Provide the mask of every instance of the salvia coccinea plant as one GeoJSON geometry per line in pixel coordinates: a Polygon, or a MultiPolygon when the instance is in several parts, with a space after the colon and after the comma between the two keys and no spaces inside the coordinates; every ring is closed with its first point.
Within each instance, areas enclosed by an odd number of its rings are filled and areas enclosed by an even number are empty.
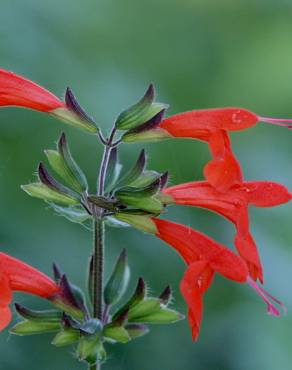
{"type": "Polygon", "coordinates": [[[267,181],[245,181],[240,165],[232,150],[229,132],[247,129],[262,121],[291,129],[292,120],[263,117],[240,107],[189,111],[165,118],[168,105],[156,102],[154,88],[151,84],[142,98],[119,115],[107,137],[103,134],[95,122],[79,104],[71,89],[67,88],[63,101],[45,89],[25,78],[4,70],[0,70],[0,107],[12,106],[28,108],[49,114],[96,137],[104,149],[99,172],[96,189],[89,189],[86,176],[71,152],[66,135],[62,133],[58,139],[56,148],[45,150],[46,159],[38,164],[36,181],[21,187],[26,193],[49,204],[53,211],[71,221],[85,226],[93,234],[93,248],[89,260],[87,286],[86,292],[75,286],[59,266],[53,264],[53,279],[25,263],[4,253],[0,253],[0,329],[7,327],[11,321],[13,292],[18,291],[35,295],[47,300],[50,306],[47,310],[34,310],[15,302],[15,309],[21,320],[9,331],[16,335],[28,335],[52,332],[52,345],[59,347],[72,346],[76,357],[87,364],[89,370],[99,369],[106,360],[110,345],[116,343],[127,343],[148,333],[152,324],[169,324],[184,319],[183,315],[169,307],[172,302],[172,289],[168,286],[157,296],[150,296],[148,286],[142,277],[138,278],[134,292],[128,292],[130,273],[126,249],[122,249],[108,280],[104,283],[105,226],[133,227],[142,232],[152,234],[173,248],[184,261],[186,268],[179,286],[188,308],[187,313],[193,340],[197,340],[200,330],[203,312],[203,296],[210,286],[215,272],[238,283],[246,283],[266,302],[268,314],[279,316],[282,303],[263,288],[264,277],[262,264],[256,243],[250,231],[249,218],[249,206],[262,207],[272,207],[291,201],[291,193],[284,185],[267,181]],[[164,140],[173,138],[187,138],[200,140],[208,144],[212,158],[204,168],[204,180],[168,186],[168,172],[160,173],[147,169],[147,155],[143,149],[129,171],[125,172],[119,160],[118,152],[120,145],[126,143],[164,140]],[[235,252],[191,227],[160,218],[171,205],[185,205],[205,208],[222,216],[233,223],[236,231],[234,240],[235,252]]]}

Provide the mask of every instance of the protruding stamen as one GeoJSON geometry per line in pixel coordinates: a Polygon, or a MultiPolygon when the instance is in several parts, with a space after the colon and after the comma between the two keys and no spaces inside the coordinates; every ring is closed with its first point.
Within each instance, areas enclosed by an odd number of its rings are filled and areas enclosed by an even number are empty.
{"type": "Polygon", "coordinates": [[[288,129],[292,129],[292,119],[280,119],[276,118],[262,117],[258,116],[259,123],[260,122],[262,122],[276,125],[288,128],[288,129]]]}
{"type": "Polygon", "coordinates": [[[264,301],[267,305],[267,310],[268,314],[270,314],[274,316],[280,316],[280,313],[278,309],[275,305],[274,302],[282,308],[285,313],[287,308],[283,305],[284,304],[274,297],[264,289],[259,287],[250,277],[247,277],[247,282],[257,293],[264,301]]]}

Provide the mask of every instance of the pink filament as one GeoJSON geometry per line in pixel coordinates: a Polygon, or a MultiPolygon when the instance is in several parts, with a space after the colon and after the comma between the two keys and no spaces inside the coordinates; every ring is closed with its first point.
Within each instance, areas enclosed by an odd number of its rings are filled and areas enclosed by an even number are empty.
{"type": "Polygon", "coordinates": [[[263,122],[280,126],[285,127],[289,129],[292,129],[292,125],[289,125],[289,123],[292,123],[292,119],[280,119],[276,118],[262,117],[259,116],[257,117],[260,122],[263,122]]]}
{"type": "Polygon", "coordinates": [[[268,314],[275,316],[280,316],[280,313],[278,309],[275,305],[274,303],[275,303],[283,308],[282,309],[286,312],[286,307],[283,305],[284,304],[274,297],[264,289],[259,287],[250,277],[247,277],[247,282],[256,292],[264,301],[267,305],[267,310],[268,314]]]}

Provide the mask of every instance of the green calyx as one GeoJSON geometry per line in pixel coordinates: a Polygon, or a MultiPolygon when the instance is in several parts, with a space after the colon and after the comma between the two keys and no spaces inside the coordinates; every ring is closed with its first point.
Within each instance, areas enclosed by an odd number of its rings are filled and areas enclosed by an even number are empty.
{"type": "Polygon", "coordinates": [[[126,132],[122,137],[122,141],[125,142],[129,143],[144,142],[148,142],[159,141],[172,138],[172,137],[166,130],[159,128],[154,128],[156,129],[152,129],[140,131],[134,131],[136,130],[126,132]]]}
{"type": "Polygon", "coordinates": [[[46,321],[45,319],[40,321],[38,320],[27,320],[17,323],[11,330],[10,328],[10,333],[18,335],[28,335],[39,334],[43,333],[56,332],[60,330],[61,326],[60,322],[46,321]]]}
{"type": "Polygon", "coordinates": [[[72,206],[70,205],[75,205],[79,204],[79,200],[70,195],[62,193],[56,190],[52,189],[40,182],[36,182],[38,183],[33,183],[25,185],[22,185],[21,188],[28,194],[33,197],[35,197],[43,200],[47,202],[51,202],[63,205],[72,206]]]}
{"type": "Polygon", "coordinates": [[[137,229],[146,233],[155,234],[159,233],[155,224],[151,219],[151,216],[142,215],[138,215],[130,213],[124,212],[118,212],[120,213],[116,213],[113,217],[132,226],[137,229]]]}
{"type": "Polygon", "coordinates": [[[88,121],[74,112],[73,110],[69,109],[66,107],[56,108],[55,110],[50,112],[50,114],[68,124],[75,127],[87,132],[95,134],[99,131],[98,127],[93,123],[88,121]]]}
{"type": "Polygon", "coordinates": [[[144,96],[140,101],[121,113],[118,117],[116,121],[116,127],[120,130],[127,130],[134,129],[146,123],[152,119],[158,114],[168,108],[168,105],[162,103],[158,103],[154,102],[155,95],[154,86],[151,84],[148,88],[144,96]]]}
{"type": "Polygon", "coordinates": [[[84,174],[73,158],[70,151],[65,134],[63,133],[60,137],[57,144],[57,150],[46,150],[45,153],[52,168],[66,183],[69,187],[79,193],[82,193],[88,189],[88,185],[87,180],[84,174]]]}

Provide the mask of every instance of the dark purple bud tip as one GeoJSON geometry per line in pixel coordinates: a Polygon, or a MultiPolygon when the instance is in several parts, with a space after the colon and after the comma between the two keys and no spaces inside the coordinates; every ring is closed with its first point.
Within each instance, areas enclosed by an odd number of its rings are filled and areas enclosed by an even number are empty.
{"type": "Polygon", "coordinates": [[[144,99],[150,102],[153,102],[155,95],[155,88],[153,84],[151,83],[147,89],[145,94],[144,95],[143,99],[144,99]]]}
{"type": "Polygon", "coordinates": [[[129,308],[127,308],[121,312],[115,319],[112,323],[113,324],[117,326],[123,326],[126,322],[128,318],[129,310],[129,308]]]}
{"type": "Polygon", "coordinates": [[[76,114],[82,119],[95,125],[95,124],[94,120],[90,117],[80,105],[75,96],[70,88],[71,87],[67,87],[65,95],[65,102],[68,108],[76,114]]]}
{"type": "Polygon", "coordinates": [[[63,274],[60,280],[60,283],[59,283],[61,291],[62,297],[63,298],[65,299],[67,303],[73,307],[80,309],[80,307],[76,299],[75,298],[71,288],[70,284],[66,275],[64,274],[63,274]]]}
{"type": "Polygon", "coordinates": [[[160,178],[160,188],[163,189],[166,187],[169,179],[169,172],[167,171],[163,173],[160,178]]]}
{"type": "Polygon", "coordinates": [[[166,109],[163,109],[159,112],[149,120],[143,124],[136,128],[133,128],[135,129],[128,131],[131,133],[137,133],[144,132],[150,130],[152,130],[158,127],[160,123],[163,119],[166,109]]]}
{"type": "Polygon", "coordinates": [[[172,291],[170,286],[167,286],[161,294],[160,293],[159,300],[160,300],[162,304],[167,305],[172,297],[172,291]]]}
{"type": "Polygon", "coordinates": [[[61,278],[63,275],[63,273],[61,269],[58,264],[54,263],[53,264],[53,269],[54,281],[55,279],[56,283],[59,283],[61,279],[61,278]]]}

